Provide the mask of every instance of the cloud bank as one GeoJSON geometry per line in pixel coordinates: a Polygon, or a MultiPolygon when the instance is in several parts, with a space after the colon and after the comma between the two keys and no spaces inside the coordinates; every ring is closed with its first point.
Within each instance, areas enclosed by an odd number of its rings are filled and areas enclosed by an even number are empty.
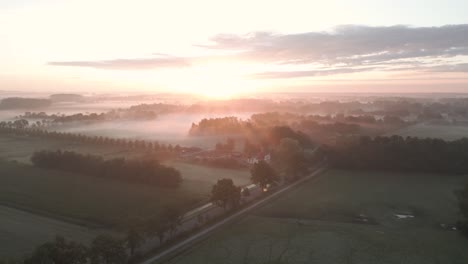
{"type": "MultiPolygon", "coordinates": [[[[409,70],[427,72],[468,72],[468,49],[468,24],[462,24],[437,27],[413,27],[400,25],[385,27],[377,27],[353,25],[340,26],[329,32],[309,32],[294,34],[280,34],[269,32],[256,32],[244,35],[222,34],[215,36],[210,40],[210,44],[197,46],[207,50],[225,51],[230,53],[222,58],[228,61],[232,59],[278,67],[279,70],[252,73],[250,77],[256,79],[298,78],[369,71],[405,71],[409,70]],[[288,71],[283,69],[289,67],[288,71]]],[[[203,59],[213,59],[213,56],[191,58],[187,57],[174,57],[166,56],[162,57],[143,59],[121,59],[101,61],[71,61],[49,62],[50,65],[63,66],[89,67],[107,69],[135,70],[174,67],[188,67],[194,62],[203,64],[203,59]]]]}

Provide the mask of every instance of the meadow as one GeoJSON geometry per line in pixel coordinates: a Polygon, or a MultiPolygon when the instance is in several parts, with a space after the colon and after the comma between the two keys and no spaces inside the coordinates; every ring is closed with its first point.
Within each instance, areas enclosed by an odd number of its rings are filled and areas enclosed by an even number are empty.
{"type": "Polygon", "coordinates": [[[454,192],[468,181],[466,176],[372,172],[357,172],[330,170],[315,180],[309,182],[250,214],[238,222],[224,228],[194,247],[169,261],[174,264],[219,263],[326,263],[334,264],[363,263],[409,263],[413,264],[444,263],[468,263],[468,240],[452,229],[453,225],[459,218],[457,204],[454,192]]]}
{"type": "Polygon", "coordinates": [[[468,125],[450,125],[431,123],[419,123],[414,125],[407,127],[401,129],[387,134],[388,136],[393,135],[399,135],[405,137],[409,136],[413,137],[428,138],[440,138],[446,140],[455,140],[460,139],[464,137],[468,137],[468,125]]]}
{"type": "Polygon", "coordinates": [[[53,240],[57,234],[64,237],[69,238],[82,243],[89,243],[94,237],[100,233],[109,231],[96,228],[90,228],[51,218],[4,206],[0,206],[0,257],[15,258],[19,258],[33,251],[36,246],[45,242],[53,240]]]}
{"type": "Polygon", "coordinates": [[[29,159],[33,151],[46,149],[53,150],[60,149],[100,155],[109,158],[122,156],[131,157],[139,156],[143,154],[135,151],[129,151],[119,147],[86,145],[60,140],[1,135],[0,141],[0,257],[17,257],[29,252],[36,246],[52,239],[55,235],[59,234],[73,240],[87,242],[99,232],[119,232],[135,218],[145,218],[158,215],[165,206],[179,205],[188,210],[208,201],[212,185],[220,178],[233,178],[235,183],[241,185],[249,184],[250,173],[246,170],[234,170],[206,167],[168,160],[167,165],[174,167],[180,171],[184,180],[179,188],[171,189],[97,178],[60,171],[41,169],[31,165],[29,159]]]}

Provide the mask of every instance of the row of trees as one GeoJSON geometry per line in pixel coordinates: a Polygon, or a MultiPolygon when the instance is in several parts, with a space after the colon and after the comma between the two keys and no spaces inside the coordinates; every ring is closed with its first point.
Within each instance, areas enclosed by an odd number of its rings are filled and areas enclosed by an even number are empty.
{"type": "Polygon", "coordinates": [[[449,173],[456,174],[468,173],[468,139],[462,139],[454,141],[445,141],[441,139],[433,139],[429,138],[423,139],[411,137],[404,138],[400,136],[392,136],[390,137],[362,137],[340,142],[329,153],[332,162],[336,167],[350,169],[376,169],[419,172],[449,173]]]}
{"type": "Polygon", "coordinates": [[[115,138],[103,136],[92,136],[76,133],[52,131],[30,128],[27,120],[21,121],[17,120],[13,122],[0,122],[0,133],[9,134],[20,136],[33,136],[42,138],[66,140],[86,144],[113,146],[152,152],[172,153],[176,153],[201,150],[199,148],[191,147],[182,147],[179,145],[166,144],[155,141],[126,139],[124,138],[115,138]]]}
{"type": "Polygon", "coordinates": [[[151,120],[157,118],[157,114],[151,111],[147,111],[130,109],[115,109],[107,112],[101,113],[91,113],[87,114],[79,113],[67,115],[63,114],[47,114],[44,112],[26,112],[22,115],[19,116],[19,118],[24,119],[40,119],[44,125],[54,125],[63,123],[78,122],[101,122],[105,121],[126,120],[151,120]]]}
{"type": "Polygon", "coordinates": [[[132,160],[121,158],[117,158],[106,160],[99,156],[91,155],[86,155],[70,151],[50,151],[45,150],[34,152],[31,158],[31,162],[36,166],[42,168],[53,169],[79,173],[91,176],[98,177],[122,180],[122,181],[149,184],[158,186],[175,188],[179,186],[182,181],[181,173],[174,168],[162,165],[156,160],[132,160]]]}

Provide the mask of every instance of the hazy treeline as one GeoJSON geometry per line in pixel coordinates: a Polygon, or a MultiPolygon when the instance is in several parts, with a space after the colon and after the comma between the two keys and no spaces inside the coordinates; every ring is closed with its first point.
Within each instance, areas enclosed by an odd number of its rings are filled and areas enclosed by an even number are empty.
{"type": "Polygon", "coordinates": [[[189,135],[195,136],[202,135],[218,135],[235,134],[242,133],[247,123],[237,117],[231,116],[232,117],[211,118],[207,119],[205,118],[201,120],[198,124],[193,123],[189,131],[189,135]]]}
{"type": "Polygon", "coordinates": [[[34,152],[31,158],[31,162],[36,166],[41,168],[54,169],[78,173],[96,177],[105,178],[116,179],[128,182],[142,183],[165,187],[178,187],[182,180],[180,172],[174,168],[162,165],[156,160],[143,159],[133,160],[121,158],[117,158],[106,160],[99,156],[91,155],[86,155],[70,151],[47,151],[42,151],[34,152]]]}
{"type": "Polygon", "coordinates": [[[86,98],[83,96],[79,94],[53,94],[48,97],[54,102],[81,102],[85,100],[86,98]]]}
{"type": "Polygon", "coordinates": [[[52,101],[48,99],[32,98],[11,97],[9,98],[5,98],[0,101],[0,110],[15,109],[27,109],[40,108],[49,107],[52,103],[52,101]]]}
{"type": "Polygon", "coordinates": [[[384,116],[381,120],[369,115],[357,116],[350,116],[338,115],[334,116],[302,115],[291,113],[266,112],[268,113],[253,114],[250,119],[244,120],[234,117],[228,117],[203,119],[197,124],[192,124],[188,134],[193,135],[219,135],[240,134],[244,133],[248,130],[254,128],[262,129],[277,126],[289,126],[297,130],[308,132],[325,132],[329,134],[349,134],[358,133],[363,125],[386,125],[397,126],[406,124],[403,120],[395,116],[384,116]]]}
{"type": "Polygon", "coordinates": [[[360,137],[359,139],[347,140],[343,140],[329,151],[329,156],[334,166],[339,168],[348,169],[372,169],[398,171],[421,172],[442,173],[461,174],[468,173],[468,140],[466,138],[454,141],[445,141],[441,139],[437,139],[429,138],[423,139],[411,137],[404,138],[400,136],[393,136],[389,137],[360,137]]]}
{"type": "Polygon", "coordinates": [[[44,124],[51,123],[55,124],[56,123],[83,122],[111,121],[124,119],[135,120],[151,120],[157,118],[157,114],[153,112],[149,111],[122,109],[116,109],[118,110],[113,110],[103,113],[94,113],[86,114],[80,113],[68,115],[60,114],[47,114],[44,112],[28,112],[18,117],[24,119],[41,119],[44,124]]]}

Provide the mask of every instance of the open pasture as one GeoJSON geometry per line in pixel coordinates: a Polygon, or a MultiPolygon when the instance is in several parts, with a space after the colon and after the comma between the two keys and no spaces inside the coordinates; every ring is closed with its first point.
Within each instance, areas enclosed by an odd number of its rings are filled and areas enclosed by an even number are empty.
{"type": "Polygon", "coordinates": [[[451,228],[459,216],[454,191],[468,181],[468,177],[443,175],[371,172],[355,172],[331,170],[320,177],[307,183],[267,205],[242,220],[215,233],[211,237],[171,260],[170,263],[182,264],[187,263],[318,263],[342,264],[355,263],[410,263],[414,264],[443,263],[468,263],[468,240],[451,228]]]}
{"type": "Polygon", "coordinates": [[[104,232],[108,232],[108,230],[93,228],[89,228],[47,217],[0,205],[0,258],[19,258],[32,252],[37,245],[53,240],[57,235],[83,243],[87,244],[98,234],[104,232]]]}

